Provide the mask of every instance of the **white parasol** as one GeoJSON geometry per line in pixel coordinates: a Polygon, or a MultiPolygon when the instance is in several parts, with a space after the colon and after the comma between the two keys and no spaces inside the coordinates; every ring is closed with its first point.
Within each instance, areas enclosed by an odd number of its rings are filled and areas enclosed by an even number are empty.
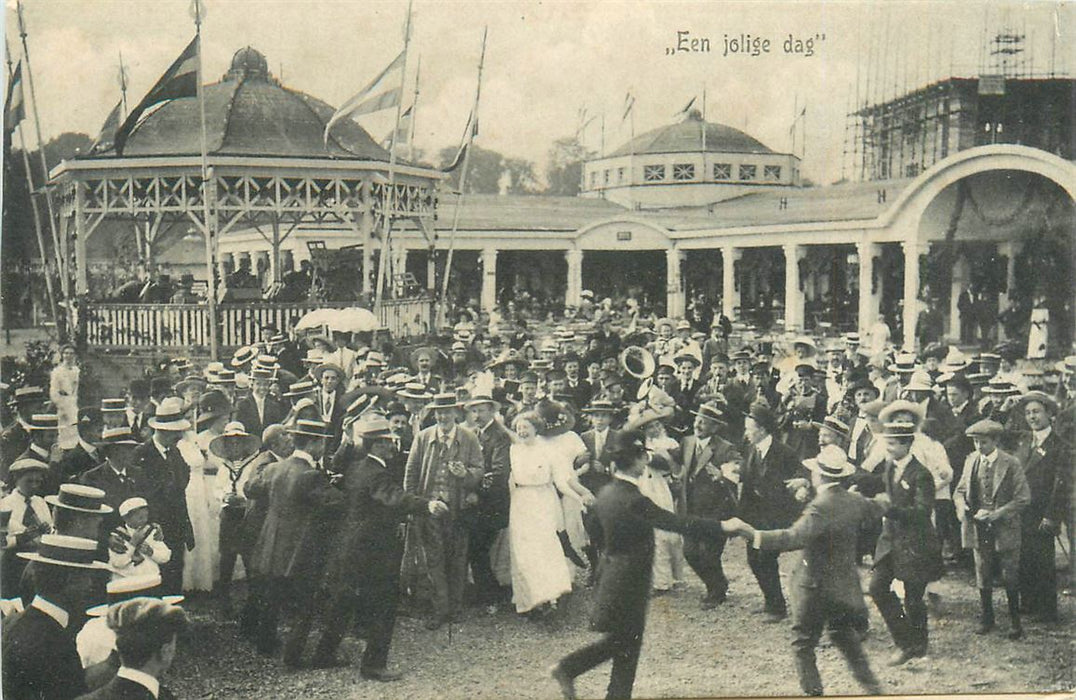
{"type": "Polygon", "coordinates": [[[317,309],[306,314],[298,321],[294,328],[298,331],[325,327],[331,331],[350,333],[359,332],[372,332],[377,330],[380,326],[378,319],[370,310],[356,307],[339,309],[327,308],[317,309]]]}

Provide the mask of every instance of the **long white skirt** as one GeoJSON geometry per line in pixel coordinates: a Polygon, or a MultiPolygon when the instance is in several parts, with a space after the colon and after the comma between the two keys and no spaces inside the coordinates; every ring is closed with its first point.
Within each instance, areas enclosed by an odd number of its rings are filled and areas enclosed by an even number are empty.
{"type": "Polygon", "coordinates": [[[571,577],[567,561],[557,534],[560,509],[559,499],[555,487],[549,483],[536,486],[516,486],[512,487],[508,531],[510,543],[513,599],[517,612],[526,612],[544,603],[554,601],[571,590],[571,577]]]}

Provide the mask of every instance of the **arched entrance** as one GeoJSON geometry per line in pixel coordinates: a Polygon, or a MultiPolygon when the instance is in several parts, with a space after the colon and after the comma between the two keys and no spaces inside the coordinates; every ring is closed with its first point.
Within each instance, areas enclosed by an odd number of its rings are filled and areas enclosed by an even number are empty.
{"type": "Polygon", "coordinates": [[[610,297],[614,299],[632,297],[638,301],[643,312],[682,316],[685,308],[681,269],[681,253],[675,250],[667,232],[650,222],[628,218],[598,223],[581,229],[576,237],[575,250],[569,252],[569,286],[578,285],[578,289],[571,289],[569,295],[588,289],[594,292],[596,298],[610,297]]]}
{"type": "Polygon", "coordinates": [[[582,287],[592,291],[597,299],[608,297],[614,299],[634,298],[638,301],[643,312],[653,310],[659,314],[665,313],[666,304],[666,253],[662,250],[625,250],[621,251],[585,251],[582,264],[582,287]]]}

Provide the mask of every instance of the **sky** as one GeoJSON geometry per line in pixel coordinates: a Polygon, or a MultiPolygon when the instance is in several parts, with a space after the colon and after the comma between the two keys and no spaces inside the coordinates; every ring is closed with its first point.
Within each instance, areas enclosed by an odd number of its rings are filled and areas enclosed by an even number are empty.
{"type": "MultiPolygon", "coordinates": [[[[580,111],[599,116],[583,132],[584,143],[597,152],[602,148],[601,117],[604,113],[604,150],[611,151],[636,134],[671,123],[694,96],[699,107],[705,90],[705,118],[744,130],[776,151],[791,152],[793,119],[805,111],[795,130],[795,153],[804,155],[803,175],[820,184],[840,179],[848,113],[854,105],[876,101],[950,75],[972,77],[984,72],[983,36],[1007,27],[1025,35],[1025,57],[1037,73],[1072,74],[1076,69],[1070,48],[1076,38],[1076,2],[966,2],[961,0],[879,3],[758,0],[754,2],[572,2],[415,0],[406,92],[412,94],[416,66],[422,62],[415,145],[429,152],[459,143],[474,96],[483,27],[489,30],[481,97],[479,146],[535,161],[541,172],[553,140],[577,133],[580,111]],[[759,51],[725,54],[726,37],[759,51]],[[636,97],[632,115],[622,120],[627,93],[636,97]],[[690,50],[692,38],[709,51],[669,51],[679,44],[690,50]],[[813,55],[806,56],[806,39],[813,39],[813,55]]],[[[44,139],[69,130],[96,135],[119,94],[117,75],[121,52],[128,71],[130,105],[142,97],[194,34],[189,0],[24,0],[24,17],[44,139]]],[[[204,0],[203,63],[207,83],[221,78],[235,51],[249,44],[266,55],[271,71],[286,85],[338,106],[369,82],[402,48],[405,1],[331,0],[204,0]]],[[[392,111],[358,119],[378,141],[392,130],[392,111]]],[[[15,59],[22,55],[12,0],[7,0],[5,33],[15,59]]]]}

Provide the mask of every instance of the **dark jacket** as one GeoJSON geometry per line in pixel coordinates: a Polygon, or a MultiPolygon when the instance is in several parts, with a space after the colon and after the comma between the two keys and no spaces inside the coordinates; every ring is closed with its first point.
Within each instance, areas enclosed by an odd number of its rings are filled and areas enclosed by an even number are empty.
{"type": "Polygon", "coordinates": [[[380,584],[390,585],[397,580],[402,556],[403,542],[398,536],[398,525],[409,515],[419,516],[428,512],[428,499],[406,493],[391,469],[375,456],[368,456],[347,466],[343,482],[345,508],[327,568],[326,583],[333,592],[348,590],[357,593],[360,589],[374,587],[380,584]]]}
{"type": "Polygon", "coordinates": [[[112,508],[113,512],[104,517],[109,531],[120,524],[122,520],[118,514],[119,505],[129,498],[145,495],[144,477],[140,469],[132,465],[127,469],[126,476],[121,478],[113,468],[107,461],[99,466],[84,473],[80,479],[80,483],[100,489],[105,492],[104,503],[112,508]]]}
{"type": "Polygon", "coordinates": [[[236,405],[234,419],[242,423],[247,432],[260,437],[265,427],[283,422],[290,409],[281,401],[269,394],[264,401],[264,418],[259,418],[256,402],[252,396],[241,399],[236,405]]]}
{"type": "MultiPolygon", "coordinates": [[[[113,677],[109,682],[96,690],[80,697],[80,700],[153,700],[154,696],[142,685],[121,677],[113,677]]],[[[162,684],[159,691],[158,700],[173,700],[175,696],[162,684]]]]}
{"type": "Polygon", "coordinates": [[[588,430],[580,434],[581,439],[588,450],[588,470],[579,476],[580,483],[596,495],[610,480],[612,471],[612,448],[618,439],[619,431],[610,427],[602,447],[601,454],[596,454],[596,433],[594,429],[588,430]],[[600,465],[600,470],[595,468],[592,463],[596,460],[600,465]]]}
{"type": "Polygon", "coordinates": [[[760,529],[784,528],[792,524],[800,513],[801,507],[795,500],[785,483],[789,479],[807,475],[797,455],[786,445],[774,437],[765,458],[760,458],[758,450],[752,447],[749,451],[742,473],[742,489],[740,505],[740,517],[746,522],[760,529]]]}
{"type": "Polygon", "coordinates": [[[268,498],[268,509],[252,558],[253,565],[260,574],[272,577],[312,577],[318,575],[328,544],[324,529],[324,523],[328,512],[338,508],[343,501],[343,493],[331,486],[325,473],[316,469],[300,456],[294,455],[267,469],[247,483],[246,492],[251,498],[268,498]]]}
{"type": "Polygon", "coordinates": [[[874,560],[876,565],[887,557],[893,556],[893,567],[895,578],[905,581],[926,582],[938,580],[942,574],[941,548],[931,518],[933,510],[935,491],[934,480],[930,472],[913,457],[904,470],[899,480],[893,479],[895,466],[892,461],[887,460],[882,475],[886,491],[891,501],[884,518],[882,532],[877,542],[874,560]]]}
{"type": "Polygon", "coordinates": [[[239,550],[245,557],[244,566],[248,561],[260,534],[269,508],[269,500],[266,494],[255,497],[249,491],[249,484],[260,479],[266,470],[280,461],[275,454],[268,450],[264,450],[245,468],[250,470],[250,474],[243,488],[243,496],[247,498],[247,507],[240,530],[239,550]]]}
{"type": "Polygon", "coordinates": [[[1072,447],[1064,442],[1054,429],[1038,449],[1031,450],[1031,434],[1023,438],[1015,455],[1024,468],[1024,473],[1030,490],[1031,502],[1022,514],[1024,530],[1036,530],[1043,519],[1051,519],[1056,529],[1069,515],[1072,481],[1072,447]]]}
{"type": "Polygon", "coordinates": [[[883,515],[884,507],[857,494],[849,493],[843,486],[835,485],[821,489],[791,528],[760,532],[760,549],[786,551],[803,549],[803,554],[793,571],[790,595],[797,618],[810,607],[810,603],[818,603],[824,606],[838,606],[866,614],[866,607],[858,574],[856,545],[860,526],[883,515]]]}
{"type": "Polygon", "coordinates": [[[30,607],[4,620],[2,640],[2,695],[5,700],[66,700],[77,697],[87,690],[72,630],[63,628],[52,618],[36,608],[30,607]]]}
{"type": "Polygon", "coordinates": [[[494,419],[488,427],[476,430],[476,434],[481,448],[484,467],[484,476],[477,492],[479,497],[477,516],[480,520],[488,521],[491,527],[501,528],[507,527],[510,497],[508,483],[510,471],[510,457],[511,437],[504,425],[494,419]]]}
{"type": "Polygon", "coordinates": [[[975,449],[972,439],[965,434],[966,429],[980,420],[974,401],[970,399],[959,413],[953,412],[952,427],[952,433],[943,442],[950,464],[954,471],[953,483],[959,483],[966,459],[975,449]]]}
{"type": "Polygon", "coordinates": [[[727,511],[729,494],[722,482],[720,474],[713,474],[707,467],[719,469],[720,465],[729,462],[743,463],[743,458],[734,445],[716,435],[712,436],[706,448],[700,453],[697,448],[698,439],[693,433],[682,440],[682,458],[684,465],[684,471],[680,481],[677,513],[707,517],[731,517],[735,511],[727,511]]]}
{"type": "Polygon", "coordinates": [[[17,422],[0,433],[0,481],[7,483],[8,479],[8,469],[11,463],[28,448],[30,441],[29,432],[22,426],[21,422],[17,422]]]}
{"type": "Polygon", "coordinates": [[[162,529],[165,543],[174,550],[189,542],[193,543],[193,531],[186,503],[186,490],[190,477],[190,468],[176,447],[171,448],[166,459],[162,457],[152,438],[136,448],[134,462],[142,474],[143,495],[149,504],[151,520],[159,524],[162,529]]]}
{"type": "Polygon", "coordinates": [[[641,634],[645,626],[654,552],[654,528],[677,532],[700,538],[724,538],[720,522],[692,517],[681,517],[661,508],[639,492],[637,486],[623,479],[615,478],[599,493],[593,508],[598,520],[603,546],[591,625],[595,631],[617,634],[641,634]]]}

